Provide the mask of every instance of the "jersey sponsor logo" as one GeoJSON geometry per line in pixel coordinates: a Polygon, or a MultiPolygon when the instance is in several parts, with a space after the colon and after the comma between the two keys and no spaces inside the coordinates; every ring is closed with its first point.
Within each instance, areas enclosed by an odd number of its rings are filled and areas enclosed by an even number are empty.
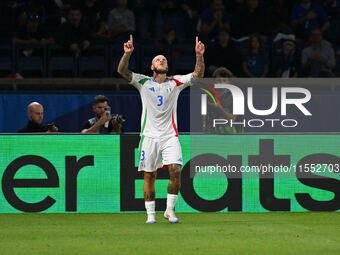
{"type": "Polygon", "coordinates": [[[155,92],[155,91],[154,87],[150,88],[149,89],[149,90],[155,92]]]}

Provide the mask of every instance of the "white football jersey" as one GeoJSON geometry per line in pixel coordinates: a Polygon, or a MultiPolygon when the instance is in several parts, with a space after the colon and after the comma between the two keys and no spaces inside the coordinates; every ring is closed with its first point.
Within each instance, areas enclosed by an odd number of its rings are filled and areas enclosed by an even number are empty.
{"type": "Polygon", "coordinates": [[[142,103],[141,132],[141,136],[143,136],[154,138],[163,138],[173,136],[178,136],[177,121],[177,100],[180,92],[186,87],[191,85],[192,74],[182,75],[184,76],[178,75],[172,77],[168,77],[162,84],[157,83],[154,78],[139,74],[133,73],[131,83],[136,88],[137,88],[141,96],[142,103]]]}

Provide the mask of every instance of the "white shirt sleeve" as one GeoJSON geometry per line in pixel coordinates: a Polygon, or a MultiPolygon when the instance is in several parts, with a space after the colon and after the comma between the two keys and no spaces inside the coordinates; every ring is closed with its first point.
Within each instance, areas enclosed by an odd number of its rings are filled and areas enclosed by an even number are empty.
{"type": "Polygon", "coordinates": [[[175,80],[177,87],[181,90],[185,89],[187,87],[192,85],[192,73],[190,73],[186,75],[177,75],[173,76],[173,80],[175,80]]]}
{"type": "Polygon", "coordinates": [[[140,74],[134,73],[133,71],[132,76],[132,80],[130,82],[131,86],[132,84],[136,89],[140,91],[141,87],[143,86],[146,81],[151,79],[150,77],[140,74]]]}

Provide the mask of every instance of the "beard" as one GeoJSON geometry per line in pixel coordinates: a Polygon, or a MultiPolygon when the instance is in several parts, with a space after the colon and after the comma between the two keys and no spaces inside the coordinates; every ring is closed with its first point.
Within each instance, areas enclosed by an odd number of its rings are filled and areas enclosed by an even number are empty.
{"type": "Polygon", "coordinates": [[[166,74],[168,72],[168,68],[162,69],[157,69],[154,65],[154,67],[153,71],[157,74],[166,74]]]}

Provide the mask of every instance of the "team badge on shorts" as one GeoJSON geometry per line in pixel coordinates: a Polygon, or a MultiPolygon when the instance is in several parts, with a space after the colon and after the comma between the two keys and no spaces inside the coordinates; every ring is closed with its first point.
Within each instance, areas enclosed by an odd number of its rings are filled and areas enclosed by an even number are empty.
{"type": "Polygon", "coordinates": [[[145,166],[145,162],[140,162],[140,168],[144,168],[145,166]]]}

